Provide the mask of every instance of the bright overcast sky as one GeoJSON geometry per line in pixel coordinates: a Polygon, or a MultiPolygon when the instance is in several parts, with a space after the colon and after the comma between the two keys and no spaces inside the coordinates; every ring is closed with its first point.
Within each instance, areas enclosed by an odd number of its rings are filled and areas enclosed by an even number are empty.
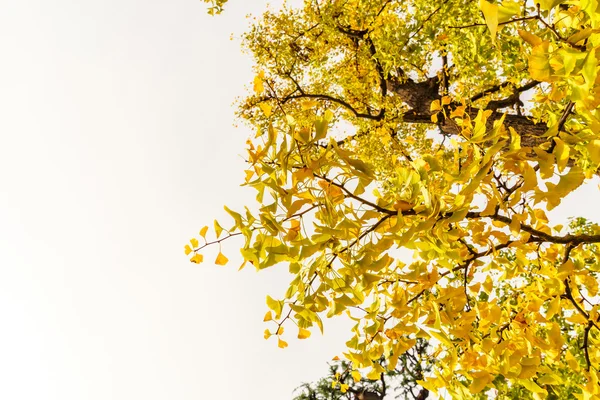
{"type": "MultiPolygon", "coordinates": [[[[229,41],[231,32],[239,34],[247,25],[246,13],[264,11],[264,1],[232,0],[224,15],[210,18],[200,0],[2,0],[0,19],[0,140],[0,399],[102,399],[153,399],[286,400],[301,382],[316,379],[326,372],[326,362],[343,349],[348,323],[327,321],[325,337],[317,333],[302,343],[287,336],[291,345],[284,351],[262,337],[266,294],[281,295],[289,278],[285,266],[258,274],[249,269],[236,273],[240,260],[236,243],[225,243],[223,250],[232,259],[229,268],[190,264],[183,253],[183,244],[204,225],[224,216],[222,204],[237,208],[252,201],[254,193],[238,186],[243,179],[243,146],[249,130],[234,127],[232,102],[252,80],[251,60],[240,52],[238,40],[229,41]]],[[[575,213],[591,216],[599,188],[591,184],[585,193],[569,197],[559,218],[575,213]]]]}

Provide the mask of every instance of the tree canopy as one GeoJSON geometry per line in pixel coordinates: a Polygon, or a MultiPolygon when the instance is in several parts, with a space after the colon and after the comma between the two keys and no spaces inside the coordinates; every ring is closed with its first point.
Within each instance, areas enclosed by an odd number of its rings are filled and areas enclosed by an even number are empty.
{"type": "MultiPolygon", "coordinates": [[[[275,336],[280,347],[286,347],[285,335],[296,325],[299,338],[307,338],[315,327],[323,331],[323,318],[346,314],[356,322],[344,356],[352,364],[352,377],[378,379],[385,369],[378,361],[384,356],[387,368],[395,369],[399,357],[423,338],[429,341],[434,366],[418,383],[435,394],[446,393],[457,398],[477,397],[494,387],[500,395],[519,389],[522,398],[599,398],[600,326],[598,287],[600,226],[577,218],[567,227],[551,222],[546,214],[578,187],[597,175],[600,162],[600,75],[600,4],[598,0],[481,1],[453,0],[305,0],[304,7],[265,12],[244,36],[244,44],[256,61],[256,74],[250,94],[239,102],[239,116],[257,132],[247,143],[246,185],[257,191],[257,205],[236,211],[225,208],[234,221],[229,230],[214,222],[214,241],[205,226],[184,250],[194,263],[203,262],[202,248],[218,243],[226,254],[238,245],[245,261],[258,269],[287,265],[292,278],[284,298],[267,297],[266,337],[275,336]],[[413,258],[408,260],[399,249],[412,250],[413,258]]],[[[206,0],[215,14],[221,11],[224,0],[206,0]]],[[[220,251],[215,264],[226,265],[227,257],[220,251]]]]}

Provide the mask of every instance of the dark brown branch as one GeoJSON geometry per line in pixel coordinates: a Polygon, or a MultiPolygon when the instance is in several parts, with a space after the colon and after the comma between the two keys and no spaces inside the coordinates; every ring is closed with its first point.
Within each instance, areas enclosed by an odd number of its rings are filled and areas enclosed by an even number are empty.
{"type": "MultiPolygon", "coordinates": [[[[505,25],[517,22],[525,21],[529,20],[538,19],[538,15],[533,15],[535,16],[530,16],[518,18],[503,22],[498,23],[498,26],[505,25]]],[[[484,23],[473,23],[473,24],[461,26],[450,26],[447,28],[456,29],[464,29],[474,27],[482,26],[486,26],[486,24],[484,23]]]]}
{"type": "Polygon", "coordinates": [[[321,94],[315,94],[303,93],[296,95],[289,95],[282,99],[282,103],[284,104],[288,101],[293,99],[308,98],[324,100],[332,102],[342,106],[352,113],[358,118],[362,118],[369,119],[377,121],[381,120],[385,116],[382,109],[377,115],[373,115],[368,113],[362,113],[356,110],[355,108],[345,101],[329,95],[321,94]]]}
{"type": "MultiPolygon", "coordinates": [[[[471,97],[470,101],[473,102],[480,99],[488,94],[494,93],[507,86],[511,85],[511,82],[507,81],[487,89],[471,97]]],[[[533,80],[520,87],[514,89],[514,92],[519,93],[526,91],[538,85],[541,82],[533,80]]]]}
{"type": "Polygon", "coordinates": [[[208,246],[216,244],[219,244],[224,241],[232,237],[242,235],[241,231],[236,233],[230,233],[229,235],[217,240],[210,242],[206,242],[201,246],[195,249],[192,250],[195,252],[197,252],[203,249],[208,246]]]}
{"type": "Polygon", "coordinates": [[[468,277],[469,267],[473,260],[474,259],[469,259],[471,260],[467,260],[461,268],[464,270],[463,273],[464,275],[463,286],[466,299],[466,305],[467,311],[470,311],[471,309],[470,303],[471,301],[470,297],[468,293],[468,277]]]}
{"type": "Polygon", "coordinates": [[[374,19],[374,21],[382,14],[385,9],[393,0],[387,0],[380,9],[376,15],[374,19]]]}
{"type": "Polygon", "coordinates": [[[565,38],[555,29],[554,25],[551,25],[546,22],[541,16],[540,5],[541,4],[537,3],[537,14],[536,19],[542,23],[542,24],[554,34],[558,40],[570,46],[579,50],[584,51],[586,50],[586,46],[581,46],[570,42],[565,38]]]}
{"type": "Polygon", "coordinates": [[[429,390],[424,388],[421,388],[417,396],[416,395],[415,400],[424,400],[428,398],[429,394],[429,390]]]}
{"type": "Polygon", "coordinates": [[[364,37],[368,32],[369,31],[365,29],[363,30],[354,30],[349,28],[341,27],[343,26],[338,26],[337,28],[340,32],[345,34],[350,37],[357,39],[363,39],[364,37]]]}
{"type": "Polygon", "coordinates": [[[314,176],[327,182],[332,185],[337,187],[343,191],[349,197],[371,207],[380,212],[388,215],[389,216],[395,216],[398,214],[396,210],[391,210],[381,207],[374,203],[355,195],[344,186],[336,182],[331,179],[317,174],[313,174],[314,176]]]}
{"type": "Polygon", "coordinates": [[[448,58],[447,51],[444,45],[444,50],[442,50],[442,57],[441,55],[442,61],[441,81],[442,93],[443,95],[447,95],[449,92],[450,83],[449,82],[449,73],[448,58]]]}
{"type": "Polygon", "coordinates": [[[558,122],[557,129],[557,133],[561,131],[563,128],[566,122],[574,107],[575,103],[571,101],[565,108],[561,117],[559,121],[558,122]]]}
{"type": "MultiPolygon", "coordinates": [[[[377,51],[373,41],[370,37],[366,35],[370,32],[367,30],[355,30],[342,26],[338,26],[337,29],[341,32],[350,37],[358,42],[360,40],[364,40],[368,46],[369,52],[375,64],[375,68],[377,72],[380,82],[380,89],[383,98],[387,95],[387,86],[384,71],[382,66],[380,62],[376,56],[377,51]]],[[[378,16],[383,10],[387,4],[387,2],[377,15],[378,16]]],[[[379,114],[384,115],[384,110],[381,110],[379,114]]]]}
{"type": "Polygon", "coordinates": [[[426,19],[422,21],[421,25],[414,31],[409,36],[403,44],[402,43],[401,49],[404,49],[409,42],[413,38],[423,29],[425,25],[434,15],[438,13],[443,6],[448,2],[448,0],[444,0],[441,5],[434,10],[426,19]]]}
{"type": "Polygon", "coordinates": [[[584,333],[583,348],[587,366],[586,369],[589,373],[589,371],[591,367],[591,362],[589,354],[589,337],[590,331],[594,324],[591,320],[586,327],[584,333]]]}
{"type": "MultiPolygon", "coordinates": [[[[528,233],[534,237],[529,241],[534,242],[540,242],[538,241],[560,244],[566,244],[575,247],[581,244],[590,243],[600,243],[600,235],[573,235],[569,234],[562,236],[554,236],[533,228],[529,225],[521,224],[521,230],[528,233]]],[[[480,212],[469,212],[465,217],[469,219],[484,218],[489,218],[509,225],[512,221],[512,218],[498,214],[489,216],[482,216],[480,212]]]]}
{"type": "Polygon", "coordinates": [[[424,289],[422,290],[407,301],[407,305],[411,304],[414,300],[415,301],[421,297],[428,289],[424,289]]]}
{"type": "MultiPolygon", "coordinates": [[[[565,297],[572,303],[575,308],[581,315],[587,319],[589,319],[589,315],[579,304],[573,296],[572,291],[569,284],[569,280],[568,278],[564,280],[565,288],[565,297]]],[[[589,322],[593,323],[593,320],[589,322]]]]}
{"type": "MultiPolygon", "coordinates": [[[[383,68],[380,62],[376,56],[377,51],[373,42],[369,37],[366,41],[369,47],[369,50],[372,58],[375,63],[375,67],[379,77],[380,83],[380,89],[383,98],[387,95],[387,84],[383,68]]],[[[382,109],[380,113],[384,114],[385,111],[382,109]]]]}

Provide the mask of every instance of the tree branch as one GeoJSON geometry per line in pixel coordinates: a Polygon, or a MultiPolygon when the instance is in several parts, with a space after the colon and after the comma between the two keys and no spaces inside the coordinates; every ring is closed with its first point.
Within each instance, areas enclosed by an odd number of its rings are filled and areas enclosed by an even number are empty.
{"type": "Polygon", "coordinates": [[[321,94],[316,94],[303,93],[296,95],[291,95],[287,96],[282,99],[282,104],[284,104],[290,100],[294,99],[307,98],[317,99],[329,101],[337,104],[342,106],[352,113],[358,118],[362,118],[369,119],[377,121],[381,120],[384,116],[384,112],[382,109],[377,115],[373,115],[368,113],[362,113],[356,110],[355,108],[345,101],[329,95],[321,94]]]}
{"type": "MultiPolygon", "coordinates": [[[[473,102],[480,99],[488,94],[494,93],[505,87],[511,85],[511,82],[506,81],[500,84],[491,87],[471,97],[470,101],[473,102]]],[[[528,90],[536,86],[542,82],[533,80],[520,87],[514,89],[514,93],[520,93],[528,90]]]]}

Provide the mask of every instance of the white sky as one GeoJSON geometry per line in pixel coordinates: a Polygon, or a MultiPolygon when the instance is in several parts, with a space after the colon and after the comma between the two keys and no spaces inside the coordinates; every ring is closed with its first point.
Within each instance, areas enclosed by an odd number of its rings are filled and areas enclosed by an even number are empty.
{"type": "MultiPolygon", "coordinates": [[[[233,0],[223,16],[207,17],[205,6],[197,0],[18,0],[0,0],[0,228],[0,399],[157,399],[284,400],[302,382],[313,380],[326,373],[326,362],[342,351],[349,325],[342,321],[327,321],[325,338],[316,333],[307,341],[294,341],[295,332],[288,332],[289,348],[278,349],[274,340],[264,341],[265,294],[282,295],[289,277],[284,266],[258,274],[249,269],[236,273],[240,261],[235,243],[226,243],[223,250],[232,260],[230,268],[216,267],[209,262],[196,267],[182,254],[183,244],[203,226],[224,215],[222,204],[237,208],[253,201],[254,193],[237,185],[243,180],[243,149],[248,130],[234,127],[232,102],[252,79],[251,60],[239,51],[239,40],[229,41],[230,32],[240,32],[247,26],[246,13],[264,11],[264,1],[233,0]]],[[[561,209],[560,219],[576,210],[590,217],[599,196],[596,184],[581,195],[571,197],[561,209]]]]}

